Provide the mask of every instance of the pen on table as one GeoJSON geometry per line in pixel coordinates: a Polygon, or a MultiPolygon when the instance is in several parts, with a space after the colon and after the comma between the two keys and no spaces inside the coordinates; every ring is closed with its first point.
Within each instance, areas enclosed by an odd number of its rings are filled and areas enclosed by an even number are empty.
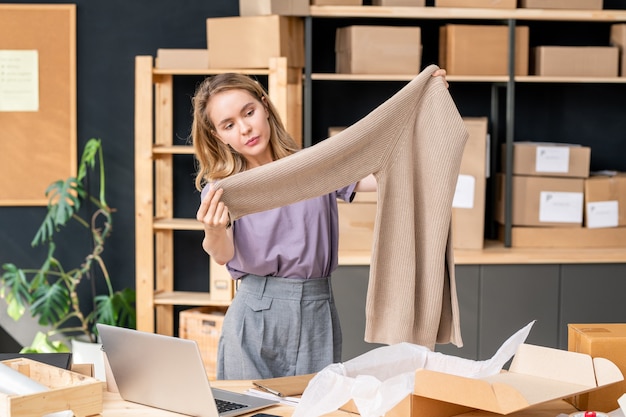
{"type": "Polygon", "coordinates": [[[260,385],[257,385],[257,387],[261,388],[261,389],[266,391],[277,396],[282,397],[283,395],[278,391],[268,387],[260,385]]]}

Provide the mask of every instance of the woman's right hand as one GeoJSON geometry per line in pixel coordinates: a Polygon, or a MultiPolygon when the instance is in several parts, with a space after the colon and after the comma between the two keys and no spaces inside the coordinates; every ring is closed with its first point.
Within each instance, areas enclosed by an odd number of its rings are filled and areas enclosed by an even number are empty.
{"type": "Polygon", "coordinates": [[[234,257],[234,246],[232,232],[230,225],[230,218],[227,206],[221,200],[223,193],[223,189],[215,189],[211,188],[201,203],[196,216],[197,220],[203,223],[205,235],[202,245],[203,249],[219,264],[224,264],[234,257]]]}
{"type": "Polygon", "coordinates": [[[197,220],[204,224],[205,231],[209,232],[222,230],[227,228],[230,224],[228,209],[221,200],[223,193],[223,189],[217,189],[211,188],[208,193],[202,201],[197,212],[197,220]]]}

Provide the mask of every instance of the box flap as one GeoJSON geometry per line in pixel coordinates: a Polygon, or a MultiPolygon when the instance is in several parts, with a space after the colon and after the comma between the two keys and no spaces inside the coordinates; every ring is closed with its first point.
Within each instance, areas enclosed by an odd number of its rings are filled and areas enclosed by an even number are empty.
{"type": "Polygon", "coordinates": [[[594,365],[596,372],[597,386],[600,387],[623,381],[624,377],[620,369],[611,361],[607,359],[598,357],[593,359],[594,365]]]}
{"type": "Polygon", "coordinates": [[[416,371],[414,394],[420,396],[501,414],[508,414],[538,404],[568,397],[623,380],[620,370],[610,361],[600,358],[592,359],[589,355],[526,344],[521,344],[508,371],[485,378],[476,379],[421,369],[416,371]]]}

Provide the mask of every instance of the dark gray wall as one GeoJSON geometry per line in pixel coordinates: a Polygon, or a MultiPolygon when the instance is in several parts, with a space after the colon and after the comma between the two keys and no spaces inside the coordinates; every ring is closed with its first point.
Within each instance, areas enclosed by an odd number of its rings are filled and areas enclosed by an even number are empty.
{"type": "MultiPolygon", "coordinates": [[[[111,206],[116,208],[114,232],[104,254],[116,287],[134,286],[135,273],[134,250],[134,59],[136,55],[155,55],[158,48],[206,48],[205,21],[207,17],[238,15],[238,2],[234,0],[77,0],[78,149],[91,137],[100,137],[104,143],[108,185],[107,198],[111,206]]],[[[626,110],[626,86],[620,85],[520,85],[516,133],[521,139],[538,140],[575,141],[592,145],[592,168],[607,167],[626,170],[625,150],[626,110]]],[[[397,83],[329,83],[314,83],[314,141],[323,138],[328,126],[351,124],[402,86],[397,83]]],[[[0,207],[0,264],[11,261],[19,266],[38,266],[43,256],[42,249],[30,248],[30,242],[45,213],[42,207],[0,207]]],[[[200,232],[176,232],[176,271],[180,289],[207,289],[208,262],[200,247],[200,232]]],[[[194,217],[198,196],[193,186],[193,161],[190,156],[177,157],[175,211],[177,216],[194,217]]],[[[490,85],[486,84],[452,84],[451,91],[464,117],[489,115],[490,85]]],[[[584,24],[584,30],[564,23],[553,26],[538,22],[531,32],[531,44],[537,44],[545,36],[559,36],[562,41],[575,42],[586,34],[596,42],[606,36],[606,25],[584,24]]],[[[175,79],[176,86],[175,133],[182,144],[189,133],[189,99],[199,78],[175,79]]],[[[316,22],[314,53],[316,71],[333,68],[332,41],[330,37],[334,26],[348,21],[316,22]]],[[[59,257],[71,259],[73,249],[89,244],[87,235],[69,232],[57,239],[59,257]]],[[[435,45],[424,45],[425,64],[436,60],[435,45]]],[[[626,9],[626,0],[605,0],[605,7],[626,9]]],[[[423,22],[425,32],[432,33],[439,22],[423,22]]],[[[61,1],[12,2],[10,3],[65,3],[61,1]]],[[[33,166],[32,175],[37,175],[37,167],[33,166]]]]}

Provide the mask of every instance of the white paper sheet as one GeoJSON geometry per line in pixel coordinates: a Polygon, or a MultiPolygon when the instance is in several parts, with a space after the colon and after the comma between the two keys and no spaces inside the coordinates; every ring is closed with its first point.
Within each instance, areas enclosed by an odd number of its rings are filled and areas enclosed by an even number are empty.
{"type": "Polygon", "coordinates": [[[535,170],[536,172],[551,173],[567,173],[569,170],[569,147],[565,146],[538,146],[536,150],[536,157],[535,170]]]}
{"type": "Polygon", "coordinates": [[[0,111],[14,112],[25,111],[37,111],[39,108],[39,85],[38,54],[38,50],[0,50],[0,111]]]}

